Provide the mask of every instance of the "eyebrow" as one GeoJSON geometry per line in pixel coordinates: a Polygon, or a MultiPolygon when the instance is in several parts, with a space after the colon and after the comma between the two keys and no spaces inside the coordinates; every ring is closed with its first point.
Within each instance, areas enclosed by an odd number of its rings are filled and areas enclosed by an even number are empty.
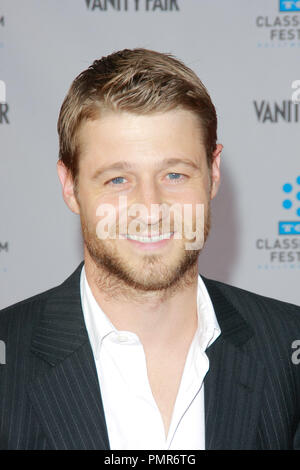
{"type": "MultiPolygon", "coordinates": [[[[91,179],[96,179],[102,174],[111,170],[129,170],[135,167],[129,161],[120,161],[105,167],[101,167],[96,170],[91,179]]],[[[162,169],[172,165],[183,165],[188,166],[195,170],[199,170],[201,168],[197,164],[187,159],[173,158],[168,158],[159,163],[159,165],[162,169]]]]}

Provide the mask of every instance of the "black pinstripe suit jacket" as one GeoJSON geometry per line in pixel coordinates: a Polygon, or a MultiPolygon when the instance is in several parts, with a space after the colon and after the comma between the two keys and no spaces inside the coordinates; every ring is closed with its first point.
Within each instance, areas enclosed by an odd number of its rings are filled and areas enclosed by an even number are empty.
{"type": "MultiPolygon", "coordinates": [[[[64,283],[57,287],[5,309],[0,312],[0,339],[6,343],[6,364],[0,365],[0,449],[109,449],[109,441],[95,364],[84,321],[81,307],[79,282],[82,263],[64,283]]],[[[206,449],[300,449],[300,366],[291,362],[293,341],[300,338],[300,308],[204,278],[205,283],[212,300],[221,329],[221,336],[206,350],[210,360],[210,368],[205,380],[206,449]]]]}

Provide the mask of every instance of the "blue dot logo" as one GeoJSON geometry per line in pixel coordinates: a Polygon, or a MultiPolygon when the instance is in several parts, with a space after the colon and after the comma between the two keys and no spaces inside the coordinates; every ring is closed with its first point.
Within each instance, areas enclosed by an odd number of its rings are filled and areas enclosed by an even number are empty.
{"type": "MultiPolygon", "coordinates": [[[[298,189],[296,193],[291,199],[290,197],[283,200],[282,205],[283,209],[290,210],[293,206],[293,201],[294,197],[297,201],[300,201],[300,192],[298,189]]],[[[292,195],[294,189],[293,184],[289,183],[291,182],[286,182],[282,187],[283,192],[286,194],[292,195]]],[[[299,216],[300,218],[300,207],[297,207],[295,211],[298,217],[299,216]]],[[[300,177],[299,175],[296,179],[296,183],[300,186],[300,177]]]]}
{"type": "Polygon", "coordinates": [[[286,209],[290,209],[292,206],[292,201],[288,199],[287,199],[283,201],[283,207],[286,209]]]}
{"type": "Polygon", "coordinates": [[[292,192],[293,186],[289,183],[287,183],[283,185],[283,190],[285,193],[289,193],[292,192]]]}

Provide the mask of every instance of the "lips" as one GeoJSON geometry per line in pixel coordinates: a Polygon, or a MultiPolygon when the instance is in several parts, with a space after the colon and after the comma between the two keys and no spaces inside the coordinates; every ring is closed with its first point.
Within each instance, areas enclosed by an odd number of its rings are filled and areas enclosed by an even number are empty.
{"type": "Polygon", "coordinates": [[[172,238],[173,238],[174,232],[165,232],[167,233],[151,235],[147,234],[120,234],[120,238],[133,242],[134,242],[146,245],[155,244],[166,242],[172,238]]]}
{"type": "Polygon", "coordinates": [[[160,242],[160,241],[169,239],[173,236],[174,232],[170,232],[162,234],[150,236],[148,235],[131,235],[127,234],[123,236],[129,240],[136,241],[142,243],[155,243],[160,242]]]}

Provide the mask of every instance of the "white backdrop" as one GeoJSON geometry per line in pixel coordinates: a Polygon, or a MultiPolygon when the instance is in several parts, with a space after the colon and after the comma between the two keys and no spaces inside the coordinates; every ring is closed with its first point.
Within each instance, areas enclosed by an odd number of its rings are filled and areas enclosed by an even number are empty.
{"type": "Polygon", "coordinates": [[[200,258],[199,271],[205,275],[252,291],[300,305],[300,205],[299,122],[298,105],[292,103],[292,82],[300,78],[300,2],[271,0],[27,0],[0,0],[0,78],[6,85],[5,103],[0,104],[0,308],[57,285],[70,274],[83,257],[79,219],[64,204],[56,171],[58,148],[56,125],[61,103],[73,79],[95,59],[123,48],[145,47],[174,54],[192,68],[206,85],[216,106],[219,120],[219,140],[224,146],[222,165],[222,182],[219,194],[212,204],[213,213],[211,234],[200,258]],[[279,222],[294,222],[283,226],[284,234],[279,234],[279,222]]]}

